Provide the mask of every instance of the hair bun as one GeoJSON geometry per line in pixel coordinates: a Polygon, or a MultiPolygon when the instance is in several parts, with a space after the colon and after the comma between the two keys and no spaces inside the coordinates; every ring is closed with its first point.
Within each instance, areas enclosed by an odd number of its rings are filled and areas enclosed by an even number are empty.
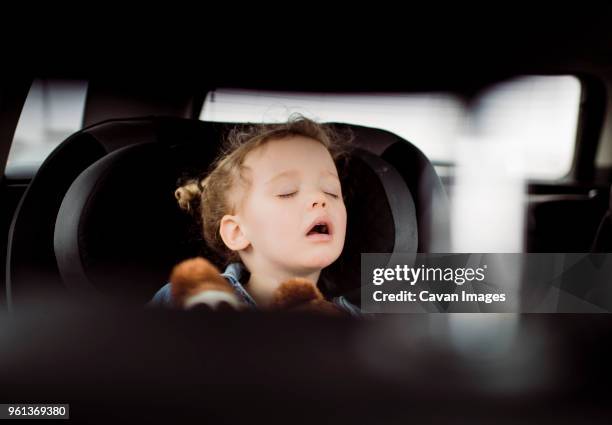
{"type": "Polygon", "coordinates": [[[175,196],[181,209],[191,212],[193,208],[192,204],[196,201],[199,201],[199,197],[201,196],[201,191],[197,181],[192,181],[176,189],[175,196]]]}

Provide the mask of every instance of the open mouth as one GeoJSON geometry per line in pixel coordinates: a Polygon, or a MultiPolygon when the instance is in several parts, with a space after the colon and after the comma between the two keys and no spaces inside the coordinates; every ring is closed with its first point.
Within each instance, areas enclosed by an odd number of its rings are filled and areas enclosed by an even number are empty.
{"type": "Polygon", "coordinates": [[[317,224],[308,232],[307,236],[309,236],[313,234],[324,234],[329,235],[329,230],[327,225],[325,224],[317,224]]]}
{"type": "Polygon", "coordinates": [[[307,232],[306,237],[311,240],[324,241],[332,239],[332,228],[331,224],[328,219],[322,218],[314,221],[307,232]]]}

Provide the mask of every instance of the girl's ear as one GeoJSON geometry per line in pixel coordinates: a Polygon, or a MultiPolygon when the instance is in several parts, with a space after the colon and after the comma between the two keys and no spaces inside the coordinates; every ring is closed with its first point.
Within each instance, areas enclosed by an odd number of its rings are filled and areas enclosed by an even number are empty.
{"type": "Polygon", "coordinates": [[[242,230],[238,217],[231,215],[225,215],[220,222],[220,230],[219,228],[220,235],[223,241],[228,248],[233,251],[238,251],[246,249],[249,246],[250,242],[246,237],[242,230]]]}

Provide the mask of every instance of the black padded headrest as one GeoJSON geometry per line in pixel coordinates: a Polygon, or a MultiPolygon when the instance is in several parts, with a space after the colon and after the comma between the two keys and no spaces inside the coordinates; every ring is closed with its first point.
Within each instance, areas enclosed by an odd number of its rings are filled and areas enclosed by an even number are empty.
{"type": "Polygon", "coordinates": [[[96,161],[117,149],[139,143],[160,143],[166,145],[180,142],[199,142],[203,140],[218,141],[221,133],[226,132],[225,128],[234,125],[229,123],[203,123],[197,120],[191,120],[172,117],[139,117],[137,118],[110,120],[93,125],[72,135],[59,145],[43,163],[29,185],[16,209],[9,232],[6,265],[6,277],[7,299],[9,307],[31,297],[37,298],[41,291],[57,292],[63,290],[64,286],[58,269],[54,251],[54,228],[60,205],[68,189],[79,174],[96,161]]]}
{"type": "Polygon", "coordinates": [[[448,197],[441,180],[428,158],[413,144],[393,133],[385,130],[355,125],[337,123],[333,125],[341,131],[347,129],[354,134],[357,145],[377,155],[392,165],[400,173],[407,185],[412,195],[417,213],[419,240],[418,253],[445,253],[450,252],[450,222],[448,197]]]}
{"type": "Polygon", "coordinates": [[[381,156],[385,160],[394,166],[402,176],[412,194],[417,212],[417,216],[419,235],[419,242],[418,253],[447,253],[451,251],[450,242],[450,208],[447,194],[441,181],[432,164],[424,154],[415,146],[396,136],[397,140],[385,149],[381,156]]]}
{"type": "Polygon", "coordinates": [[[76,177],[90,165],[118,147],[154,139],[151,119],[118,120],[111,122],[104,122],[75,133],[59,145],[41,165],[21,199],[15,211],[9,232],[6,271],[7,298],[10,307],[16,300],[24,299],[44,289],[52,291],[61,290],[63,287],[54,255],[53,240],[55,220],[61,203],[66,192],[76,177]]]}
{"type": "MultiPolygon", "coordinates": [[[[186,168],[205,169],[217,153],[217,145],[201,139],[200,143],[186,143],[173,145],[151,144],[134,145],[115,151],[92,165],[75,180],[64,198],[56,221],[54,242],[58,266],[66,285],[76,289],[97,291],[139,303],[145,303],[167,279],[173,265],[182,259],[195,255],[207,255],[202,241],[192,233],[192,218],[180,211],[173,196],[177,181],[186,168]]],[[[343,293],[360,285],[360,256],[362,252],[416,252],[418,241],[416,214],[411,195],[400,174],[384,160],[369,152],[357,148],[346,166],[346,178],[343,183],[347,197],[348,225],[345,247],[342,257],[322,274],[323,289],[335,293],[343,293]]]]}
{"type": "Polygon", "coordinates": [[[347,229],[345,243],[342,255],[338,260],[322,272],[320,285],[322,290],[330,295],[344,295],[357,304],[359,303],[359,289],[361,285],[361,253],[389,253],[389,259],[393,253],[416,253],[419,239],[418,234],[417,215],[413,198],[411,193],[402,177],[392,165],[370,152],[356,148],[342,173],[345,177],[342,182],[347,210],[347,229]]]}

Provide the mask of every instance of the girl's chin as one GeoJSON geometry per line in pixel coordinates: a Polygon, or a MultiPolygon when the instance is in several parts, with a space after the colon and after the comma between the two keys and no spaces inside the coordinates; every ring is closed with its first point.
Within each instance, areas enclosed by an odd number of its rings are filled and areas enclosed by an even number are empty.
{"type": "Polygon", "coordinates": [[[305,260],[301,262],[301,265],[306,268],[318,269],[320,270],[327,267],[331,264],[336,260],[337,256],[327,256],[323,257],[311,258],[305,260]]]}

